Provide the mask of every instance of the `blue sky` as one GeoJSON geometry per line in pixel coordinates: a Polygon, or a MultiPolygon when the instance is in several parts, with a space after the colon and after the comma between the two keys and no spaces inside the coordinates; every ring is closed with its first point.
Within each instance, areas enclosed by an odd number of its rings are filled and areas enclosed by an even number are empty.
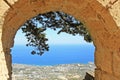
{"type": "MultiPolygon", "coordinates": [[[[46,32],[46,35],[49,40],[48,41],[49,44],[52,45],[69,45],[67,44],[72,45],[80,44],[85,45],[90,45],[93,43],[88,43],[84,41],[84,38],[78,35],[74,36],[69,34],[63,33],[57,34],[57,31],[54,31],[50,29],[49,28],[46,32]]],[[[15,37],[15,43],[13,44],[18,45],[25,45],[27,43],[27,39],[26,38],[22,32],[21,28],[20,31],[19,29],[15,37]]]]}

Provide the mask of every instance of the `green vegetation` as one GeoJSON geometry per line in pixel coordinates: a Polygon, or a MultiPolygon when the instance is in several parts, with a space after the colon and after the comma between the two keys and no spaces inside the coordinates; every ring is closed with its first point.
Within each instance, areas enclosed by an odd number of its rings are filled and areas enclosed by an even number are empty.
{"type": "Polygon", "coordinates": [[[53,30],[57,30],[56,29],[60,30],[58,32],[59,35],[62,31],[63,32],[70,34],[74,36],[78,34],[78,35],[83,36],[85,41],[89,42],[93,42],[92,41],[90,34],[86,28],[85,28],[84,24],[75,19],[73,16],[67,14],[62,12],[57,11],[55,12],[50,12],[42,14],[40,14],[36,16],[30,20],[29,20],[23,25],[21,29],[22,29],[23,33],[25,33],[25,35],[28,41],[28,45],[27,43],[26,46],[30,46],[35,47],[35,50],[34,50],[30,53],[35,54],[42,55],[44,52],[49,50],[49,45],[47,43],[48,39],[46,37],[45,31],[48,27],[49,28],[53,30]]]}

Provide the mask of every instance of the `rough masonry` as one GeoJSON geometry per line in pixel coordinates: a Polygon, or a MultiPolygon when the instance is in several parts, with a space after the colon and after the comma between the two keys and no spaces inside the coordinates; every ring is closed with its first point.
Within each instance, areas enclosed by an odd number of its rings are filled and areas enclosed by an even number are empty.
{"type": "Polygon", "coordinates": [[[70,14],[74,16],[76,18],[81,21],[86,25],[92,36],[95,47],[96,47],[95,52],[95,64],[97,67],[95,71],[95,80],[120,80],[120,0],[0,0],[0,80],[11,80],[11,69],[12,71],[11,64],[12,64],[11,60],[11,56],[10,49],[13,47],[14,43],[14,38],[17,31],[20,27],[21,25],[25,23],[26,20],[28,20],[33,17],[40,13],[45,13],[51,11],[62,11],[68,14],[70,14]]]}

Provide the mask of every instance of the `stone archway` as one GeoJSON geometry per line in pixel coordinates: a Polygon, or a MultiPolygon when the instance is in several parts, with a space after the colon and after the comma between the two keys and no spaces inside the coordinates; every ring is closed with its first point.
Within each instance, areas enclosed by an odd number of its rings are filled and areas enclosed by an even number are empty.
{"type": "Polygon", "coordinates": [[[23,23],[27,20],[40,13],[43,13],[51,11],[62,11],[69,14],[73,15],[76,18],[84,23],[87,27],[91,34],[96,48],[95,55],[95,64],[97,67],[95,71],[95,80],[119,80],[120,78],[120,44],[120,33],[119,35],[120,30],[118,26],[120,26],[119,20],[120,14],[119,15],[120,10],[119,7],[120,1],[118,0],[113,1],[113,2],[110,0],[104,0],[106,1],[100,0],[74,0],[13,0],[15,1],[9,0],[0,0],[0,40],[1,38],[0,45],[0,79],[5,80],[11,80],[11,61],[10,48],[13,47],[14,42],[14,38],[17,31],[23,23]],[[115,13],[117,14],[114,14],[114,11],[119,11],[115,13]],[[113,9],[110,8],[112,7],[113,9]]]}

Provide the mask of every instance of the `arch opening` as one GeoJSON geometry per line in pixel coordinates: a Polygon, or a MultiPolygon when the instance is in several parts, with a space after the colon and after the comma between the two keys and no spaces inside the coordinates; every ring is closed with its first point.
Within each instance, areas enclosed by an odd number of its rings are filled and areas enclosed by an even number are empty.
{"type": "MultiPolygon", "coordinates": [[[[91,37],[90,34],[85,27],[84,24],[83,24],[77,20],[72,16],[64,13],[62,11],[61,13],[63,18],[64,17],[65,18],[66,16],[66,19],[62,19],[64,21],[61,21],[61,19],[58,19],[59,18],[62,18],[58,16],[57,16],[53,19],[53,15],[54,17],[56,15],[58,11],[57,12],[53,12],[56,14],[52,14],[52,16],[50,15],[51,13],[50,11],[50,14],[48,12],[47,17],[48,17],[48,14],[50,18],[45,18],[46,16],[43,16],[47,14],[46,13],[39,16],[38,14],[37,17],[33,17],[32,19],[28,20],[27,21],[21,28],[22,31],[20,32],[23,33],[21,32],[25,33],[25,35],[27,39],[26,41],[24,41],[26,39],[23,39],[23,43],[24,42],[27,42],[28,40],[28,43],[30,43],[29,40],[31,38],[33,40],[32,36],[33,38],[34,36],[36,40],[36,36],[37,37],[42,35],[32,35],[34,34],[33,31],[37,33],[36,28],[38,28],[38,30],[42,28],[42,29],[45,28],[49,28],[56,31],[58,35],[60,31],[61,32],[65,35],[67,35],[67,34],[71,36],[72,37],[77,36],[77,37],[76,40],[75,42],[75,40],[71,38],[72,39],[69,39],[65,38],[69,41],[65,44],[70,45],[75,45],[73,44],[77,45],[77,43],[82,45],[87,43],[87,41],[89,42],[90,42],[93,40],[89,37],[91,37]],[[39,23],[38,21],[40,20],[35,20],[35,18],[41,18],[39,17],[44,17],[42,21],[41,19],[39,23]],[[86,43],[82,41],[81,42],[81,37],[82,39],[86,40],[86,42],[86,43]],[[59,22],[59,21],[61,22],[55,25],[53,25],[57,22],[59,22]],[[31,31],[29,30],[31,29],[26,27],[32,27],[31,30],[31,31]],[[34,30],[33,26],[36,27],[34,30]],[[33,21],[32,23],[28,23],[32,21],[33,21]],[[77,38],[79,37],[80,37],[78,40],[77,38]],[[30,31],[32,33],[29,33],[30,31]],[[73,28],[76,27],[75,29],[73,28]],[[56,17],[57,19],[56,21],[56,17]],[[52,23],[51,21],[52,19],[52,23]],[[27,32],[28,30],[29,32],[27,32]],[[30,37],[28,37],[29,35],[30,37]],[[45,20],[46,19],[48,20],[45,20]],[[52,26],[49,26],[50,25],[52,26]],[[30,34],[27,34],[28,33],[30,34]],[[69,42],[70,41],[72,42],[69,42]]],[[[55,40],[51,43],[55,45],[54,41],[55,42],[56,42],[56,43],[60,45],[64,40],[62,42],[62,39],[58,38],[60,39],[58,43],[57,41],[59,40],[57,38],[56,41],[55,41],[55,40]]],[[[18,41],[19,46],[21,44],[23,44],[21,39],[23,38],[19,38],[18,39],[19,43],[18,41]]],[[[32,45],[30,45],[29,46],[31,46],[36,48],[36,46],[32,45]]],[[[51,35],[52,37],[52,33],[50,36],[49,34],[49,39],[51,35]]],[[[41,34],[39,31],[38,34],[41,34]]],[[[27,47],[28,45],[28,44],[26,44],[27,47]]],[[[39,40],[41,38],[40,36],[39,40]]],[[[46,37],[46,34],[45,35],[46,37]]],[[[43,40],[43,37],[42,38],[43,40]]],[[[41,45],[41,42],[40,43],[41,45]]]]}
{"type": "MultiPolygon", "coordinates": [[[[71,63],[75,63],[76,62],[74,62],[76,57],[77,60],[79,55],[79,58],[83,58],[81,59],[75,61],[77,61],[79,61],[71,67],[71,69],[70,69],[70,65],[68,64],[68,66],[64,67],[63,66],[62,68],[62,64],[61,67],[63,70],[64,68],[68,68],[68,72],[69,72],[71,71],[69,70],[73,70],[73,73],[77,74],[76,75],[71,74],[71,76],[73,76],[73,77],[76,76],[77,75],[78,77],[79,78],[74,78],[75,79],[80,79],[84,77],[82,75],[82,77],[78,76],[78,75],[79,71],[81,75],[81,73],[80,69],[77,73],[75,70],[78,70],[76,69],[81,66],[80,65],[84,64],[83,63],[86,64],[88,60],[82,63],[82,64],[78,64],[82,62],[81,60],[86,58],[84,57],[90,58],[88,57],[92,57],[92,60],[90,61],[93,61],[93,57],[95,57],[93,55],[89,56],[90,55],[89,52],[85,52],[87,50],[87,46],[88,47],[86,42],[83,42],[82,44],[82,42],[70,44],[71,43],[74,41],[79,40],[77,39],[76,38],[76,37],[79,38],[80,42],[81,41],[79,37],[80,37],[79,35],[75,36],[72,36],[71,34],[71,36],[68,35],[64,33],[61,33],[57,38],[61,39],[59,37],[59,36],[61,37],[60,35],[64,35],[66,38],[63,38],[59,41],[63,40],[64,41],[66,39],[67,39],[67,36],[69,36],[68,38],[70,38],[68,39],[72,39],[70,43],[66,43],[70,45],[62,46],[63,47],[65,47],[63,48],[58,50],[58,48],[59,47],[60,48],[61,46],[59,46],[57,47],[52,49],[51,51],[51,48],[48,56],[46,59],[48,59],[49,63],[51,60],[52,59],[53,59],[57,61],[59,61],[60,56],[62,59],[61,62],[64,61],[62,62],[66,63],[64,62],[69,63],[70,61],[74,61],[71,63]],[[57,54],[58,53],[53,54],[55,53],[51,54],[50,52],[54,52],[58,52],[56,51],[57,50],[61,52],[61,53],[61,56],[59,53],[57,54]],[[66,51],[67,53],[69,53],[64,55],[66,56],[62,56],[64,52],[62,52],[63,51],[65,51],[64,49],[66,49],[66,51]],[[83,52],[84,50],[85,54],[83,53],[79,53],[82,51],[78,49],[82,49],[80,48],[84,49],[83,52]],[[66,58],[69,57],[71,58],[68,58],[68,62],[63,58],[66,58]],[[49,56],[54,57],[49,59],[49,56]],[[77,54],[84,54],[80,56],[80,55],[77,54]],[[52,55],[56,55],[57,56],[52,56],[52,55]],[[77,68],[74,68],[76,65],[77,68]],[[56,57],[57,57],[59,58],[54,58],[56,57]],[[74,49],[76,50],[71,50],[74,49]],[[71,53],[69,52],[72,51],[71,53]],[[63,50],[61,51],[59,50],[63,50]],[[85,44],[87,45],[84,45],[85,44]],[[83,56],[84,55],[86,56],[83,56]]],[[[89,46],[88,50],[89,49],[91,52],[91,48],[93,52],[90,54],[93,54],[94,53],[93,46],[92,46],[88,44],[89,46]]],[[[55,41],[52,36],[52,34],[57,34],[58,31],[55,32],[57,33],[53,33],[53,31],[51,35],[48,36],[53,38],[51,40],[51,41],[53,40],[55,41]]],[[[69,77],[68,73],[64,74],[66,75],[66,78],[71,79],[72,79],[72,77],[70,77],[69,77]]],[[[42,65],[49,65],[48,63],[46,64],[46,62],[43,62],[42,65]]],[[[86,70],[87,71],[93,70],[93,68],[90,69],[90,68],[86,70]]],[[[37,58],[36,57],[33,63],[29,63],[31,64],[35,64],[34,63],[37,58]]],[[[47,55],[47,53],[44,54],[43,53],[43,57],[45,55],[47,55]]],[[[54,62],[53,64],[49,64],[51,65],[55,65],[54,62]]],[[[53,79],[57,78],[55,77],[57,76],[53,76],[54,77],[53,79]]],[[[92,66],[94,65],[90,64],[88,65],[92,66]]],[[[57,69],[55,70],[59,72],[59,70],[57,69]]],[[[29,73],[27,74],[32,75],[32,72],[31,74],[29,73]]],[[[49,34],[49,30],[48,33],[45,35],[49,34]]],[[[35,58],[30,59],[29,61],[33,59],[35,58]]],[[[85,71],[84,71],[83,72],[85,75],[85,71]]],[[[59,62],[56,64],[60,64],[59,62]]],[[[56,66],[56,67],[60,67],[60,66],[56,66]]],[[[43,72],[47,72],[45,71],[47,70],[43,71],[43,72]]],[[[60,42],[62,43],[61,45],[64,43],[60,42]]],[[[52,47],[51,44],[50,47],[52,47]]],[[[51,68],[50,72],[52,70],[51,68]]],[[[25,56],[24,58],[26,59],[25,56]]],[[[41,58],[40,61],[42,60],[41,58]]],[[[26,71],[28,70],[23,70],[26,71]]],[[[47,78],[50,79],[49,77],[47,78]]],[[[28,54],[27,52],[26,54],[28,54]]],[[[37,65],[39,65],[38,63],[37,65]]],[[[87,65],[86,67],[88,67],[87,65]]],[[[15,69],[17,69],[16,67],[15,69]]],[[[63,65],[64,66],[66,65],[63,65]]],[[[48,73],[49,75],[49,72],[48,73]]],[[[51,79],[52,80],[52,77],[51,79]]]]}

